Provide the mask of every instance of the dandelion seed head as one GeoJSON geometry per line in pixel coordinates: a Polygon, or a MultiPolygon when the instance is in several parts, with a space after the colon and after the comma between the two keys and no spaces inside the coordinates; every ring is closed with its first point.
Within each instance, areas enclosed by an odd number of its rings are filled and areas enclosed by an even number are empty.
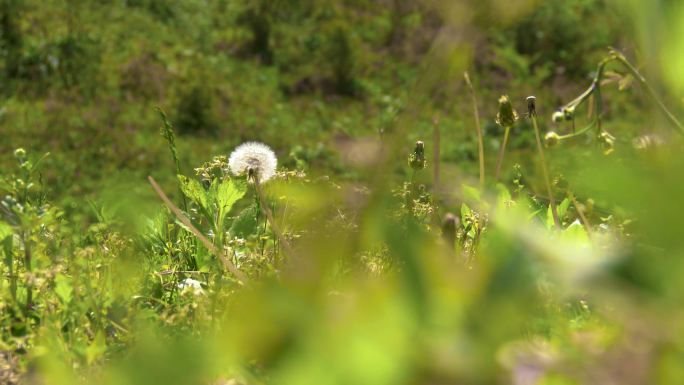
{"type": "Polygon", "coordinates": [[[277,163],[277,159],[273,151],[267,145],[257,142],[247,142],[238,146],[231,154],[228,161],[231,172],[235,175],[247,175],[250,177],[255,177],[261,183],[271,179],[275,174],[277,163]]]}

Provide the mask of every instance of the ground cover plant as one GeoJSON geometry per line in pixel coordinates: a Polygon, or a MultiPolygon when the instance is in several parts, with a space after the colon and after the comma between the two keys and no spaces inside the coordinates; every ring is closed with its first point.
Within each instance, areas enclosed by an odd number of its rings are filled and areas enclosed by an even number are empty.
{"type": "Polygon", "coordinates": [[[0,384],[676,384],[684,382],[682,194],[684,91],[684,6],[674,1],[547,0],[543,1],[236,1],[34,1],[0,0],[0,384]]]}

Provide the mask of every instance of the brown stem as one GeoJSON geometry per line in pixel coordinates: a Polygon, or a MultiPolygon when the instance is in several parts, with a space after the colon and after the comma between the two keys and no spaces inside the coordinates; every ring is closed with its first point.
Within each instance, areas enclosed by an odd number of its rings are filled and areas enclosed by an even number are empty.
{"type": "Polygon", "coordinates": [[[568,196],[573,204],[574,207],[577,212],[580,219],[580,220],[585,227],[590,237],[592,236],[593,230],[591,225],[588,220],[584,214],[583,210],[580,208],[579,204],[576,199],[572,193],[573,192],[568,191],[568,196]]]}

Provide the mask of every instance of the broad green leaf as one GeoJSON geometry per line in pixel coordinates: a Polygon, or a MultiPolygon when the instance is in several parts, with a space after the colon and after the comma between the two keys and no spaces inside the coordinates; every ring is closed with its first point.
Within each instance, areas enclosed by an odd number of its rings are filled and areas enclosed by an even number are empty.
{"type": "Polygon", "coordinates": [[[62,301],[65,304],[70,302],[72,298],[73,289],[70,280],[66,276],[62,275],[57,275],[55,278],[55,292],[62,301]]]}
{"type": "Polygon", "coordinates": [[[496,186],[498,191],[497,204],[498,209],[501,210],[508,208],[512,201],[513,201],[510,193],[508,189],[504,185],[500,183],[496,186]]]}
{"type": "Polygon", "coordinates": [[[12,235],[13,231],[12,227],[8,224],[4,222],[0,222],[0,241],[4,240],[7,237],[12,235]]]}
{"type": "Polygon", "coordinates": [[[461,217],[462,223],[464,223],[467,216],[471,215],[472,211],[467,204],[463,203],[462,202],[461,209],[461,217]]]}
{"type": "Polygon", "coordinates": [[[590,245],[590,240],[585,228],[579,221],[580,220],[575,220],[572,224],[562,231],[561,235],[561,239],[571,242],[578,247],[584,247],[590,245]]]}
{"type": "Polygon", "coordinates": [[[481,198],[481,193],[479,189],[474,187],[463,184],[462,187],[462,191],[466,199],[471,202],[480,202],[481,198]]]}
{"type": "Polygon", "coordinates": [[[207,209],[208,207],[208,199],[207,194],[203,187],[201,186],[200,182],[194,179],[191,179],[182,175],[177,175],[180,185],[182,192],[190,199],[201,206],[202,208],[207,209]]]}
{"type": "Polygon", "coordinates": [[[96,335],[95,339],[92,342],[85,350],[86,356],[86,360],[89,365],[92,364],[102,356],[106,351],[106,340],[104,335],[102,331],[99,331],[96,335]]]}
{"type": "Polygon", "coordinates": [[[229,230],[231,235],[242,238],[246,238],[250,235],[256,233],[257,225],[256,219],[259,208],[254,204],[253,204],[241,211],[237,218],[233,221],[232,225],[229,230]]]}
{"type": "Polygon", "coordinates": [[[247,185],[245,181],[241,180],[228,179],[223,181],[218,186],[216,199],[220,212],[224,215],[229,212],[233,205],[244,196],[247,190],[247,185]]]}

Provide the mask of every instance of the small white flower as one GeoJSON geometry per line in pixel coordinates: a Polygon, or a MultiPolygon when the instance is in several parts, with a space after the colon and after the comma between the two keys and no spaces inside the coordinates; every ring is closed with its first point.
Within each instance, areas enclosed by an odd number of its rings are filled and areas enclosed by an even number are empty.
{"type": "Polygon", "coordinates": [[[257,142],[246,142],[237,147],[231,154],[228,162],[231,172],[235,175],[242,175],[246,174],[256,177],[260,183],[267,181],[275,175],[277,164],[277,159],[273,151],[265,144],[257,142]]]}
{"type": "Polygon", "coordinates": [[[187,278],[178,284],[178,288],[184,293],[189,292],[195,295],[200,295],[204,294],[204,292],[200,282],[191,278],[187,278]]]}

